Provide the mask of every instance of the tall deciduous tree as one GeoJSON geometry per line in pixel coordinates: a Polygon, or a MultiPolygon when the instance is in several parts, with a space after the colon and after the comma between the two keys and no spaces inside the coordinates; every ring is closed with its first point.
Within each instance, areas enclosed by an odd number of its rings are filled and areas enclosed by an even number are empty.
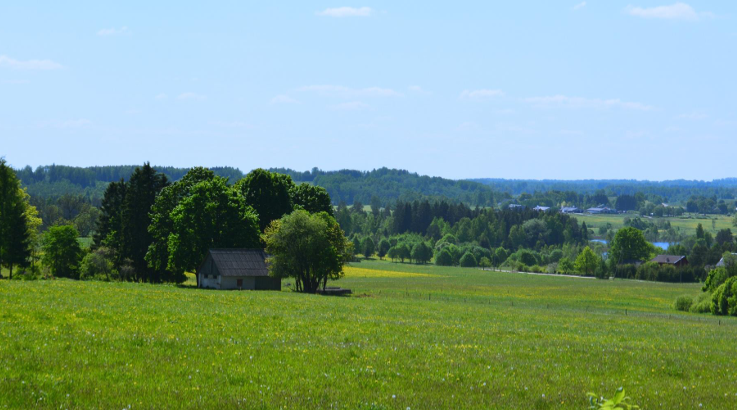
{"type": "Polygon", "coordinates": [[[156,199],[151,212],[151,223],[148,229],[153,241],[148,249],[145,259],[150,267],[155,270],[155,276],[166,282],[182,282],[187,279],[181,272],[175,273],[168,269],[170,256],[169,247],[169,238],[174,229],[174,223],[172,219],[172,213],[182,200],[190,195],[191,189],[200,182],[213,180],[215,176],[214,172],[202,167],[196,167],[191,169],[177,182],[163,189],[156,199]]]}
{"type": "Polygon", "coordinates": [[[44,237],[43,249],[44,253],[43,260],[44,265],[48,268],[54,276],[78,279],[80,266],[84,253],[77,239],[78,233],[74,227],[69,225],[51,227],[46,233],[44,237]]]}
{"type": "Polygon", "coordinates": [[[646,241],[643,232],[633,227],[626,227],[617,231],[610,250],[610,258],[616,263],[620,263],[626,261],[641,261],[649,259],[652,246],[646,241]]]}
{"type": "Polygon", "coordinates": [[[370,258],[375,252],[375,244],[374,240],[370,237],[367,237],[363,240],[362,245],[362,252],[364,256],[364,258],[370,258]]]}
{"type": "Polygon", "coordinates": [[[578,256],[574,264],[575,270],[580,273],[587,275],[591,275],[598,269],[599,263],[600,258],[587,246],[583,250],[578,256]]]}
{"type": "Polygon", "coordinates": [[[259,219],[259,226],[262,231],[274,220],[276,220],[289,213],[293,210],[292,198],[289,192],[293,189],[294,185],[290,176],[271,172],[260,168],[250,172],[248,175],[236,183],[236,186],[243,196],[247,204],[254,208],[258,215],[259,219]]]}
{"type": "Polygon", "coordinates": [[[424,264],[430,261],[432,257],[433,253],[431,248],[424,242],[419,242],[414,245],[411,252],[411,256],[415,263],[420,264],[424,264]]]}
{"type": "Polygon", "coordinates": [[[352,244],[347,240],[335,219],[326,213],[311,214],[302,210],[297,210],[292,213],[272,222],[263,234],[263,239],[266,244],[266,251],[271,255],[269,267],[271,275],[278,278],[293,277],[295,281],[295,286],[298,291],[309,293],[315,293],[321,285],[324,289],[328,279],[335,280],[343,276],[343,264],[350,258],[352,244]]]}
{"type": "Polygon", "coordinates": [[[176,277],[183,277],[184,271],[195,271],[211,248],[257,248],[260,244],[258,222],[255,212],[235,190],[227,185],[225,178],[217,177],[211,180],[198,183],[191,188],[188,196],[182,199],[171,213],[172,229],[167,241],[169,257],[167,268],[176,277]]]}
{"type": "Polygon", "coordinates": [[[334,217],[334,211],[330,197],[325,189],[321,187],[304,183],[301,184],[293,187],[290,191],[291,200],[294,207],[303,209],[311,213],[325,212],[334,217]]]}

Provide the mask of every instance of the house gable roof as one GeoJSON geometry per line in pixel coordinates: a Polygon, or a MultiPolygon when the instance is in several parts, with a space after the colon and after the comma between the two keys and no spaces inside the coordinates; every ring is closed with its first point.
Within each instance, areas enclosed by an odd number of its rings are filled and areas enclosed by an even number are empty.
{"type": "Polygon", "coordinates": [[[657,256],[650,261],[662,264],[675,264],[681,261],[681,260],[685,258],[685,256],[679,255],[659,255],[657,256]]]}
{"type": "Polygon", "coordinates": [[[204,265],[210,257],[217,268],[221,276],[228,277],[255,276],[269,276],[266,261],[266,254],[263,249],[212,249],[208,251],[208,256],[203,263],[204,265]]]}
{"type": "MultiPolygon", "coordinates": [[[[724,262],[724,257],[722,257],[719,262],[718,262],[716,266],[719,267],[725,267],[726,265],[725,260],[724,262]]],[[[737,253],[732,253],[732,255],[737,256],[737,253]]]]}

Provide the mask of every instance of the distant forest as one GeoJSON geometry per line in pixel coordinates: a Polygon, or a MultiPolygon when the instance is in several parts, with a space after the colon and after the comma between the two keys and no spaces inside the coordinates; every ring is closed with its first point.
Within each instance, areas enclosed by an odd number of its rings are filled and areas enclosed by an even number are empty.
{"type": "Polygon", "coordinates": [[[685,204],[692,196],[713,197],[717,200],[729,200],[737,198],[737,178],[718,179],[711,181],[678,180],[658,181],[616,180],[518,180],[483,178],[471,180],[487,185],[492,188],[494,192],[508,194],[516,197],[524,193],[545,192],[555,191],[562,192],[574,192],[578,194],[590,194],[600,191],[607,191],[609,196],[634,195],[639,192],[645,195],[654,195],[666,198],[670,202],[685,204]]]}
{"type": "MultiPolygon", "coordinates": [[[[552,207],[575,206],[583,208],[603,205],[626,211],[638,211],[643,215],[676,215],[685,211],[689,212],[726,214],[734,211],[734,199],[737,195],[737,178],[709,182],[680,180],[659,182],[624,180],[586,180],[574,181],[482,179],[470,181],[424,176],[404,170],[382,168],[370,171],[343,170],[325,171],[316,168],[302,172],[284,168],[272,168],[268,171],[289,175],[295,183],[307,183],[325,188],[334,205],[352,205],[393,208],[400,202],[408,203],[417,201],[444,202],[484,208],[505,208],[510,204],[520,204],[531,208],[540,205],[552,207]],[[665,203],[678,206],[665,207],[665,203]]],[[[74,222],[78,230],[86,235],[92,231],[105,190],[110,183],[129,179],[136,165],[81,167],[49,165],[33,169],[29,166],[16,170],[16,174],[30,195],[32,204],[37,207],[44,222],[42,230],[55,223],[74,222]]],[[[246,176],[240,169],[231,167],[212,167],[215,175],[227,178],[231,185],[246,176]]],[[[166,175],[169,181],[175,182],[181,179],[189,169],[155,165],[156,170],[166,175]]]]}
{"type": "MultiPolygon", "coordinates": [[[[301,172],[283,168],[273,168],[268,170],[288,175],[297,183],[306,182],[326,188],[336,206],[341,202],[351,204],[357,201],[368,204],[376,197],[384,205],[392,204],[398,200],[411,201],[423,199],[438,200],[442,199],[451,201],[483,206],[492,206],[496,203],[492,188],[480,183],[462,180],[457,181],[438,177],[421,176],[407,171],[383,168],[367,172],[354,170],[324,171],[314,168],[310,171],[301,172]]],[[[133,165],[115,166],[77,167],[58,165],[38,166],[34,171],[29,165],[15,172],[32,197],[57,198],[63,195],[81,195],[93,203],[98,204],[108,183],[128,179],[137,166],[133,165]]],[[[231,167],[212,167],[216,175],[229,178],[230,183],[235,183],[246,175],[240,169],[231,167]]],[[[178,181],[190,169],[184,168],[153,166],[157,171],[165,174],[170,181],[178,181]]]]}

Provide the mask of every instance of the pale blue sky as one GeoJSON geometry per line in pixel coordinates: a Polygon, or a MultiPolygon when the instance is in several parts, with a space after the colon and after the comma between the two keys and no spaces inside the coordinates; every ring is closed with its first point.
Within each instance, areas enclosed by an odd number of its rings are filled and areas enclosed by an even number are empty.
{"type": "Polygon", "coordinates": [[[708,179],[737,176],[734,165],[737,152],[737,1],[689,1],[682,3],[649,0],[392,2],[363,0],[359,3],[307,1],[257,2],[157,2],[145,1],[107,2],[7,1],[0,3],[0,154],[15,166],[50,164],[99,165],[152,163],[179,166],[279,167],[365,170],[385,166],[445,177],[560,178],[708,179]]]}

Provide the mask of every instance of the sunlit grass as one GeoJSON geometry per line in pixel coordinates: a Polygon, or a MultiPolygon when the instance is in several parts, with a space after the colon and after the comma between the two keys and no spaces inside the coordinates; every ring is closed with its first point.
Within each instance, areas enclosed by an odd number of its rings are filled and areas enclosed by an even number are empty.
{"type": "Polygon", "coordinates": [[[28,282],[0,280],[0,408],[163,408],[170,409],[251,408],[516,409],[586,409],[586,391],[610,393],[622,385],[642,408],[737,408],[737,355],[733,354],[737,328],[735,321],[677,313],[669,307],[677,295],[698,293],[697,284],[665,284],[628,281],[603,281],[368,261],[348,267],[346,277],[335,284],[354,290],[355,297],[327,297],[285,292],[212,291],[185,287],[123,283],[78,282],[66,280],[28,282]]]}

